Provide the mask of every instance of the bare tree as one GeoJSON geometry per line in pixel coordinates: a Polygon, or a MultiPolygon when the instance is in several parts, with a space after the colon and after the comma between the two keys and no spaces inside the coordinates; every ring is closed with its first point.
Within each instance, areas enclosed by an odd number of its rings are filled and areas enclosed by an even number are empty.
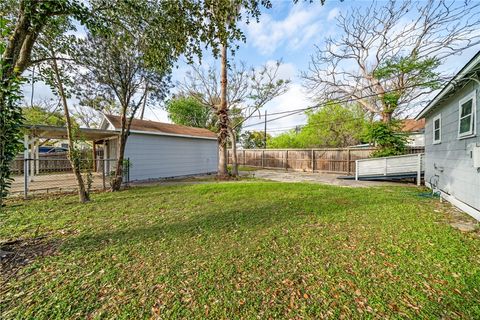
{"type": "Polygon", "coordinates": [[[420,98],[438,87],[441,79],[436,71],[439,64],[452,55],[458,54],[467,48],[480,43],[480,4],[468,0],[461,3],[443,0],[429,0],[425,2],[401,1],[391,0],[387,3],[375,2],[369,8],[355,9],[340,14],[337,18],[337,26],[341,32],[339,36],[334,38],[327,38],[325,46],[317,46],[316,52],[312,55],[308,71],[302,74],[307,88],[322,102],[340,98],[356,99],[366,112],[380,116],[383,121],[389,122],[393,116],[398,116],[420,98]]]}
{"type": "MultiPolygon", "coordinates": [[[[75,119],[79,122],[80,126],[86,127],[89,128],[99,128],[102,118],[101,113],[94,109],[90,107],[82,106],[78,105],[74,105],[74,109],[75,111],[73,115],[74,119],[75,119]]],[[[108,110],[104,110],[104,112],[109,113],[108,110]]]]}
{"type": "MultiPolygon", "coordinates": [[[[273,99],[285,93],[288,89],[290,79],[281,79],[278,73],[282,61],[278,61],[273,64],[266,64],[257,69],[253,68],[247,68],[245,63],[231,64],[226,89],[226,113],[228,117],[227,126],[227,138],[230,138],[232,150],[232,175],[238,175],[238,171],[236,145],[238,132],[241,128],[242,124],[256,114],[269,102],[273,99]]],[[[192,66],[192,70],[188,72],[185,80],[179,84],[180,90],[185,95],[190,95],[195,97],[203,104],[217,111],[220,102],[222,101],[221,96],[222,92],[217,70],[213,65],[204,70],[198,66],[192,66]]]]}

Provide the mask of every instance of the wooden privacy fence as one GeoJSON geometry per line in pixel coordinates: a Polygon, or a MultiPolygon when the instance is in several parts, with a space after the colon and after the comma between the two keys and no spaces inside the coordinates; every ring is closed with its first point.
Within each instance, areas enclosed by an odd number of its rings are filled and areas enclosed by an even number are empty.
{"type": "MultiPolygon", "coordinates": [[[[37,173],[67,172],[71,172],[72,170],[68,157],[67,152],[55,152],[57,153],[43,154],[39,154],[38,158],[31,161],[29,161],[30,169],[35,171],[37,173]]],[[[23,155],[19,155],[12,163],[10,167],[13,175],[22,175],[24,172],[24,160],[23,155]]],[[[98,159],[103,159],[103,150],[96,150],[96,158],[97,160],[94,164],[92,160],[93,169],[97,169],[99,163],[100,163],[98,159]]],[[[82,152],[81,159],[88,159],[91,155],[91,150],[87,150],[82,152]]]]}
{"type": "MultiPolygon", "coordinates": [[[[245,149],[237,151],[237,160],[239,165],[276,169],[281,169],[297,171],[323,172],[330,173],[340,173],[349,175],[355,173],[355,162],[356,160],[369,158],[375,148],[322,148],[320,149],[245,149]]],[[[409,148],[407,153],[411,154],[424,152],[424,148],[409,148]]],[[[231,150],[228,150],[228,156],[230,165],[232,161],[232,155],[231,150]]]]}

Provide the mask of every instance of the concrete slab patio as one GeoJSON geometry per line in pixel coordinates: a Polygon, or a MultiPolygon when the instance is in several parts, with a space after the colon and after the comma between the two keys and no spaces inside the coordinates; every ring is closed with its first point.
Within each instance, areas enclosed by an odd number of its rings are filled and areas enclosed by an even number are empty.
{"type": "Polygon", "coordinates": [[[268,170],[263,169],[259,170],[247,172],[256,178],[264,179],[282,182],[308,182],[332,185],[350,187],[360,187],[383,186],[389,185],[394,186],[404,185],[416,186],[412,183],[406,183],[382,181],[360,181],[340,179],[336,178],[341,174],[319,173],[303,172],[295,171],[273,170],[268,170]]]}
{"type": "MultiPolygon", "coordinates": [[[[77,188],[77,183],[74,174],[66,172],[67,173],[47,174],[43,174],[33,177],[29,184],[28,192],[32,194],[58,192],[74,192],[77,188]]],[[[10,191],[12,195],[16,195],[23,194],[24,190],[24,176],[14,176],[10,191]]],[[[103,178],[101,173],[93,173],[92,180],[92,190],[103,190],[103,178]]]]}

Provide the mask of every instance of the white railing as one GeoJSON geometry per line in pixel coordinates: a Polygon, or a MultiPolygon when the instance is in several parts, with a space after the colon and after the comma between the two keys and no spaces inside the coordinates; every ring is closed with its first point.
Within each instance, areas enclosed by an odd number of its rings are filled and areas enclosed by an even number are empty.
{"type": "Polygon", "coordinates": [[[417,184],[420,185],[421,175],[424,169],[424,156],[423,152],[418,154],[415,154],[396,156],[377,158],[373,158],[356,160],[356,164],[355,179],[357,180],[363,177],[376,177],[410,174],[416,174],[417,180],[417,184]]]}

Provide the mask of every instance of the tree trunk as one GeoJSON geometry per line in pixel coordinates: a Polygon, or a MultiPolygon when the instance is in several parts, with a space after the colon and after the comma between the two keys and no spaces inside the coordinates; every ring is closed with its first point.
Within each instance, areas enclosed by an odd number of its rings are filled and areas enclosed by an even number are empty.
{"type": "MultiPolygon", "coordinates": [[[[123,173],[124,169],[123,167],[124,157],[124,153],[128,135],[128,129],[124,129],[120,136],[118,141],[117,152],[117,159],[115,171],[115,175],[112,181],[111,186],[111,191],[119,191],[121,187],[123,180],[123,173]]],[[[122,114],[122,128],[126,128],[126,116],[122,114]]]]}
{"type": "Polygon", "coordinates": [[[238,176],[239,172],[238,171],[238,159],[237,154],[236,139],[236,135],[235,131],[231,128],[229,128],[229,130],[232,146],[231,150],[232,152],[232,168],[231,173],[234,177],[238,176]]]}
{"type": "Polygon", "coordinates": [[[52,63],[55,74],[57,84],[65,115],[66,124],[67,128],[67,135],[69,146],[68,155],[69,161],[72,167],[75,177],[77,181],[79,199],[82,204],[90,200],[88,192],[85,188],[85,184],[82,177],[80,169],[80,162],[79,155],[75,153],[75,149],[73,137],[72,132],[72,126],[71,119],[69,113],[68,106],[65,94],[56,59],[54,56],[52,63]]]}
{"type": "Polygon", "coordinates": [[[228,178],[227,163],[227,151],[228,129],[229,117],[228,119],[227,100],[227,47],[224,43],[221,48],[221,83],[220,104],[218,108],[217,112],[219,123],[218,143],[219,151],[218,173],[217,174],[218,178],[223,179],[228,178]]]}
{"type": "Polygon", "coordinates": [[[383,112],[382,115],[382,121],[385,123],[390,123],[392,120],[392,112],[383,112]]]}

